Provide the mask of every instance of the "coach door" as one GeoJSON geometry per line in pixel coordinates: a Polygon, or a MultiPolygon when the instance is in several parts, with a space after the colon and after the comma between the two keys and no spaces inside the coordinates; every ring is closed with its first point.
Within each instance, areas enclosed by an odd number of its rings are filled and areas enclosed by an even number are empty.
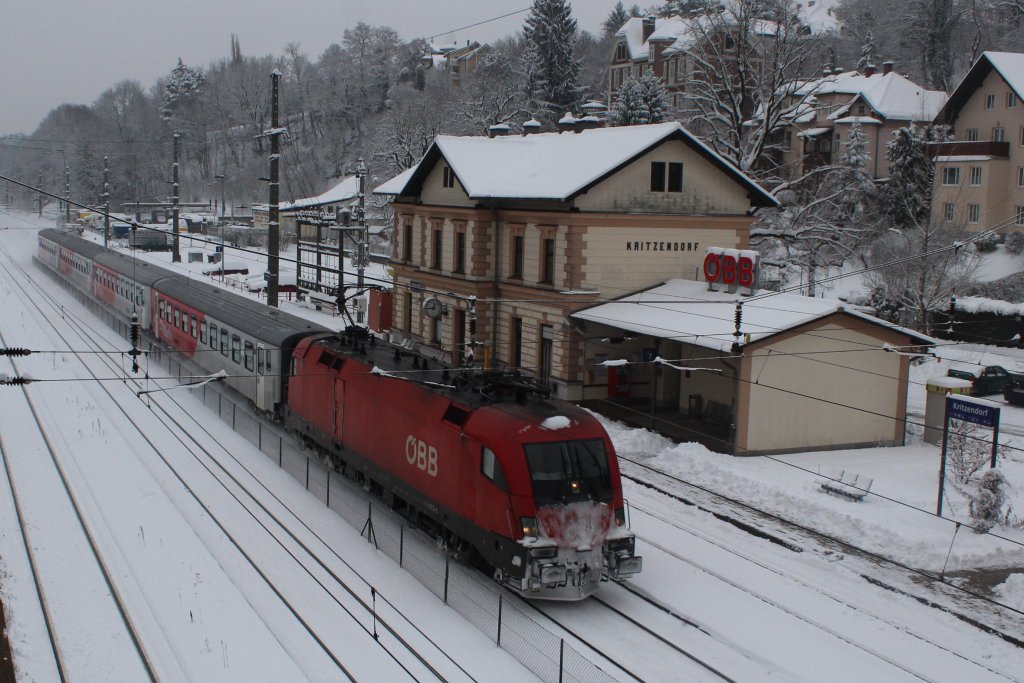
{"type": "Polygon", "coordinates": [[[273,378],[272,374],[268,373],[269,357],[267,350],[265,346],[257,342],[256,347],[256,387],[257,407],[267,410],[273,409],[276,397],[273,394],[273,378]]]}

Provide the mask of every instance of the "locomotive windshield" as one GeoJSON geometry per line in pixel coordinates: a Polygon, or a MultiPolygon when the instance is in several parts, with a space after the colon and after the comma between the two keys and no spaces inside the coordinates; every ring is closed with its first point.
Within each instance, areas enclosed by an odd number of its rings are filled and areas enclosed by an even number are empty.
{"type": "Polygon", "coordinates": [[[613,494],[608,459],[602,439],[589,439],[558,442],[523,444],[532,482],[534,496],[538,504],[571,502],[581,500],[611,501],[613,494]]]}

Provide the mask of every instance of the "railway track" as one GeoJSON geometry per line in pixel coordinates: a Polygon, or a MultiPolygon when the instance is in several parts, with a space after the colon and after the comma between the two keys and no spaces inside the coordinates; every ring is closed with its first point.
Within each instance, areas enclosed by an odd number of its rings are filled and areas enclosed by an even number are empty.
{"type": "MultiPolygon", "coordinates": [[[[20,432],[16,450],[0,434],[0,455],[3,461],[5,479],[13,501],[20,534],[30,569],[58,679],[64,681],[88,677],[93,667],[102,667],[113,662],[83,661],[81,654],[74,654],[82,644],[64,623],[74,621],[68,613],[68,598],[52,581],[41,557],[50,552],[67,553],[63,561],[75,563],[75,571],[98,597],[88,601],[98,621],[105,601],[112,605],[120,627],[112,627],[112,618],[96,624],[95,628],[108,630],[105,637],[124,644],[112,656],[122,674],[131,680],[159,681],[156,669],[141,638],[136,616],[130,613],[124,592],[115,577],[116,571],[110,559],[100,552],[99,534],[103,534],[102,522],[90,518],[83,510],[88,498],[87,487],[73,480],[74,467],[58,451],[28,386],[20,386],[22,403],[14,401],[5,403],[5,411],[16,413],[31,425],[31,433],[20,432]],[[40,502],[34,495],[23,496],[23,487],[35,491],[41,478],[53,479],[57,477],[49,491],[55,495],[40,502]],[[75,535],[87,545],[87,553],[73,553],[77,544],[68,538],[69,527],[80,531],[75,535]],[[45,456],[30,463],[15,454],[15,450],[45,456]],[[59,515],[61,524],[56,524],[44,518],[59,515]],[[51,472],[39,472],[44,462],[53,468],[51,472]]],[[[12,359],[7,359],[15,376],[19,373],[19,364],[12,359]]],[[[0,346],[9,346],[5,334],[0,330],[0,346]]]]}
{"type": "MultiPolygon", "coordinates": [[[[180,444],[235,501],[314,584],[370,638],[372,646],[384,649],[395,663],[411,680],[475,680],[426,636],[424,632],[402,616],[399,609],[374,590],[364,577],[355,578],[371,599],[361,597],[351,583],[355,571],[321,538],[250,472],[174,400],[166,397],[148,400],[148,408],[134,396],[127,401],[107,390],[103,382],[97,382],[128,420],[137,421],[139,410],[146,409],[157,415],[178,439],[180,444]],[[429,650],[431,657],[445,662],[438,670],[400,633],[413,631],[420,647],[429,650]],[[330,556],[332,564],[343,564],[350,577],[345,578],[320,556],[330,556]],[[231,470],[242,468],[249,480],[245,482],[231,470]],[[405,623],[400,627],[392,626],[388,619],[405,623]]],[[[257,559],[218,518],[218,511],[199,498],[195,486],[173,462],[174,458],[146,435],[142,434],[149,447],[258,574],[348,680],[358,680],[279,587],[257,559]]],[[[61,315],[65,322],[76,330],[79,347],[83,342],[99,352],[106,348],[95,331],[80,322],[77,317],[64,311],[61,315]]],[[[100,352],[93,359],[102,361],[107,371],[119,372],[120,368],[100,352]]],[[[144,388],[132,378],[125,379],[137,389],[144,388]]],[[[63,338],[63,333],[47,318],[57,335],[63,338]]],[[[30,276],[21,268],[20,275],[30,281],[30,276]]],[[[92,367],[87,370],[94,377],[99,377],[92,367]]]]}

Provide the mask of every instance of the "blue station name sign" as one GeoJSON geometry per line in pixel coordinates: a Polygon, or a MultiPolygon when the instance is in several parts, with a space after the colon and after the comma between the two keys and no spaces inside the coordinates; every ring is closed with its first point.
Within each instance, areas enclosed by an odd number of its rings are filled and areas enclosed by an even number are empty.
{"type": "Polygon", "coordinates": [[[1000,411],[999,407],[985,405],[949,396],[947,399],[948,415],[951,419],[992,427],[998,424],[1000,411]]]}

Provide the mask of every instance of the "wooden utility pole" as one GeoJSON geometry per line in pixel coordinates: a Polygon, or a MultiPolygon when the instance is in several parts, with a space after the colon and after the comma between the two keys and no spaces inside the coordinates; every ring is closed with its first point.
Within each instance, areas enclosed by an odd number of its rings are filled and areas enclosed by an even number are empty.
{"type": "Polygon", "coordinates": [[[69,167],[65,164],[64,168],[65,182],[64,204],[65,210],[65,225],[69,225],[71,223],[70,218],[70,172],[69,167]]]}
{"type": "Polygon", "coordinates": [[[271,73],[272,85],[272,98],[271,129],[268,133],[271,141],[269,196],[268,253],[267,288],[267,305],[273,307],[278,307],[279,259],[279,172],[280,136],[283,132],[279,127],[279,87],[281,72],[276,69],[271,73]]]}
{"type": "Polygon", "coordinates": [[[103,188],[103,193],[102,197],[104,205],[104,247],[108,245],[110,234],[110,204],[109,171],[108,157],[104,155],[103,188]]]}
{"type": "Polygon", "coordinates": [[[357,260],[357,286],[358,296],[362,297],[364,289],[364,273],[369,261],[369,244],[365,210],[365,187],[367,175],[367,168],[361,156],[357,163],[357,173],[359,180],[358,215],[359,237],[355,255],[357,260]]]}
{"type": "Polygon", "coordinates": [[[173,135],[173,153],[172,176],[172,217],[173,245],[172,262],[181,262],[179,243],[179,133],[175,132],[173,135]]]}

